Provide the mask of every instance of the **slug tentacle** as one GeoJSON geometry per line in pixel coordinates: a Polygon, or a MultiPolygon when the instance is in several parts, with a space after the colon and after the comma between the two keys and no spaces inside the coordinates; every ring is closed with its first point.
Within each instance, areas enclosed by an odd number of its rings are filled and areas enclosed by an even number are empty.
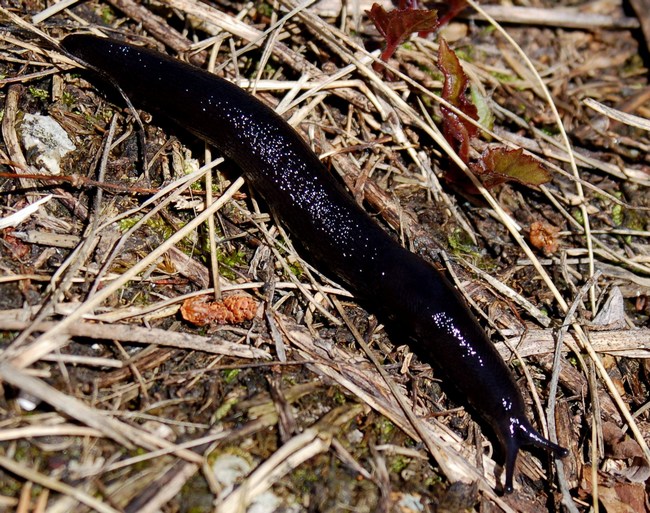
{"type": "Polygon", "coordinates": [[[431,265],[403,248],[364,211],[333,177],[301,137],[275,112],[236,86],[216,76],[153,51],[89,35],[73,35],[65,38],[61,44],[68,52],[111,77],[137,105],[172,120],[215,146],[241,168],[245,177],[268,204],[303,250],[303,256],[321,270],[342,282],[382,318],[400,326],[400,332],[420,359],[434,365],[494,430],[506,452],[505,489],[511,491],[516,457],[522,446],[535,445],[562,457],[567,451],[545,439],[534,430],[526,418],[523,399],[508,368],[454,286],[431,265]]]}
{"type": "Polygon", "coordinates": [[[513,480],[515,465],[518,453],[523,447],[530,446],[543,449],[551,453],[557,458],[562,458],[568,456],[568,450],[550,441],[543,437],[530,425],[528,421],[519,417],[513,417],[509,419],[510,429],[507,431],[511,437],[501,442],[505,449],[505,478],[504,491],[510,494],[513,490],[513,480]]]}

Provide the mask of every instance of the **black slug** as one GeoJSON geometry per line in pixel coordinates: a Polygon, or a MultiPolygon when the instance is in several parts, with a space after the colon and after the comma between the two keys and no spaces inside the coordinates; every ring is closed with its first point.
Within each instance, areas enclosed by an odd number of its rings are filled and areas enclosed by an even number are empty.
{"type": "Polygon", "coordinates": [[[403,248],[375,223],[332,176],[301,137],[274,111],[238,87],[216,76],[157,52],[90,35],[70,35],[63,40],[61,47],[113,80],[138,106],[166,117],[215,146],[241,168],[245,177],[263,198],[303,249],[304,256],[318,268],[344,283],[352,293],[365,302],[382,318],[398,323],[411,348],[421,359],[434,365],[494,430],[505,451],[505,492],[511,492],[515,460],[522,446],[537,446],[553,452],[557,457],[565,456],[568,451],[539,435],[526,418],[523,399],[506,365],[454,286],[430,264],[403,248]]]}

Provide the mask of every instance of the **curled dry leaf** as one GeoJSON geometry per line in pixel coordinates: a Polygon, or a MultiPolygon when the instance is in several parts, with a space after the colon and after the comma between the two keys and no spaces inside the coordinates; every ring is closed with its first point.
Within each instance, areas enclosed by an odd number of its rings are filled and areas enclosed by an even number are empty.
{"type": "Polygon", "coordinates": [[[184,319],[193,324],[200,326],[204,326],[210,324],[237,324],[254,318],[256,313],[258,304],[254,299],[248,296],[235,295],[226,297],[219,301],[208,301],[206,296],[201,296],[190,298],[184,301],[181,307],[181,313],[184,319]]]}
{"type": "Polygon", "coordinates": [[[603,422],[602,426],[603,440],[605,444],[606,452],[608,457],[615,459],[643,458],[643,451],[637,442],[626,434],[618,425],[613,422],[603,422]]]}
{"type": "Polygon", "coordinates": [[[542,221],[534,221],[530,227],[530,234],[529,236],[531,244],[536,248],[542,250],[546,256],[550,256],[558,250],[559,245],[558,240],[558,236],[560,229],[542,221]]]}

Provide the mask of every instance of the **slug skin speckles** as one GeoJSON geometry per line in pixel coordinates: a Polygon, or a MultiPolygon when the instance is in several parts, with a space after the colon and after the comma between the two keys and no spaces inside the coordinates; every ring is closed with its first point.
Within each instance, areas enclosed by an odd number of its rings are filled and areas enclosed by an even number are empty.
{"type": "Polygon", "coordinates": [[[333,177],[300,136],[275,112],[236,86],[213,75],[156,52],[89,35],[71,35],[61,43],[64,49],[114,80],[136,105],[168,118],[212,144],[237,164],[247,179],[283,223],[295,242],[302,247],[304,257],[321,270],[341,281],[382,319],[400,327],[397,332],[409,342],[413,351],[424,361],[431,363],[493,429],[505,451],[505,491],[512,491],[515,461],[519,450],[525,446],[538,446],[564,457],[567,451],[540,436],[527,421],[522,397],[507,367],[455,288],[429,264],[401,247],[363,211],[333,177]]]}

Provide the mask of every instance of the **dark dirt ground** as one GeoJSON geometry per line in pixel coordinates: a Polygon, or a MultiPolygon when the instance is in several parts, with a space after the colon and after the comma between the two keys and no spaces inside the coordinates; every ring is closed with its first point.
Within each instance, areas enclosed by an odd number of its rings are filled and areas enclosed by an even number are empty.
{"type": "MultiPolygon", "coordinates": [[[[12,1],[1,6],[0,99],[2,110],[0,226],[0,508],[8,511],[327,512],[583,511],[648,512],[650,304],[650,166],[647,5],[610,0],[581,3],[525,2],[486,7],[504,32],[470,8],[441,30],[469,77],[475,103],[489,114],[470,150],[472,160],[497,143],[522,148],[542,161],[553,179],[541,187],[508,182],[479,192],[457,173],[440,141],[442,74],[436,66],[439,36],[414,37],[399,47],[386,70],[374,70],[368,53],[382,47],[382,39],[363,11],[371,6],[323,1],[282,19],[295,5],[289,2],[88,1],[49,12],[41,1],[12,1]],[[538,450],[519,456],[514,494],[502,495],[502,454],[491,432],[430,366],[343,290],[304,262],[254,191],[237,181],[239,171],[228,161],[209,173],[198,170],[219,155],[183,130],[141,111],[143,131],[122,101],[54,50],[44,39],[90,30],[158,49],[255,88],[257,96],[282,111],[373,217],[405,245],[446,270],[467,297],[514,374],[536,427],[546,433],[548,419],[570,455],[558,465],[538,450]],[[253,314],[241,322],[195,326],[180,313],[184,300],[210,290],[217,265],[222,293],[253,314]],[[55,120],[75,147],[57,163],[43,160],[43,150],[28,148],[30,114],[55,120]],[[189,224],[216,198],[222,199],[210,224],[189,224]],[[390,386],[371,359],[389,375],[390,386]]],[[[215,315],[188,302],[184,314],[215,315]]],[[[66,139],[51,143],[60,152],[66,139]]]]}

